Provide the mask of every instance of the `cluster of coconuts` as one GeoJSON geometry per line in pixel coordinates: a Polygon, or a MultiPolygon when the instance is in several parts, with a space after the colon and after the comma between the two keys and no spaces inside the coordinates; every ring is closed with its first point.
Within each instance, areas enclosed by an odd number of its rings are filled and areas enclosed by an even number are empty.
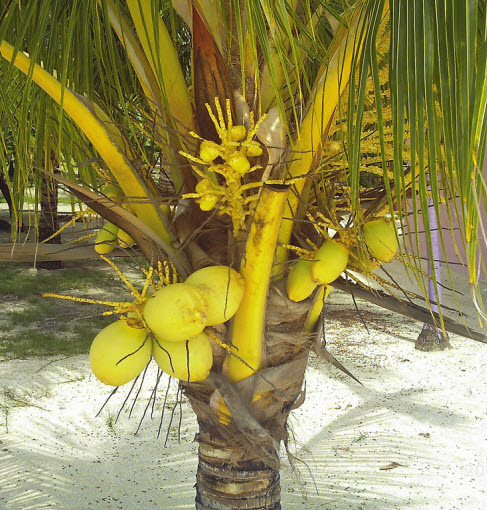
{"type": "MultiPolygon", "coordinates": [[[[111,222],[106,221],[98,233],[95,242],[95,251],[99,254],[104,255],[110,253],[115,247],[128,248],[134,245],[135,242],[131,236],[111,222]]],[[[123,197],[123,191],[118,186],[111,184],[102,186],[101,191],[106,197],[110,198],[117,203],[119,203],[123,197]]],[[[124,208],[133,213],[130,204],[123,204],[124,208]]]]}
{"type": "Polygon", "coordinates": [[[213,364],[213,356],[210,340],[204,331],[205,327],[219,325],[230,319],[236,312],[242,299],[244,290],[244,279],[238,272],[228,266],[209,266],[192,273],[184,283],[176,283],[162,287],[155,292],[147,299],[141,313],[144,321],[133,321],[138,327],[131,327],[132,321],[119,320],[106,327],[95,337],[90,350],[90,362],[93,373],[103,383],[114,386],[119,386],[131,381],[142,372],[152,356],[159,368],[168,374],[181,380],[189,382],[201,381],[207,377],[213,364]]]}
{"type": "Polygon", "coordinates": [[[111,222],[106,221],[98,233],[95,242],[95,250],[98,254],[103,255],[107,254],[114,250],[115,247],[119,246],[122,248],[128,248],[134,245],[135,242],[131,236],[111,222]]]}
{"type": "MultiPolygon", "coordinates": [[[[349,264],[350,252],[344,245],[333,239],[327,239],[316,252],[313,260],[300,259],[290,269],[287,280],[287,293],[290,300],[297,302],[304,300],[311,295],[317,285],[327,285],[336,280],[349,264]]],[[[363,227],[364,240],[370,256],[364,261],[356,249],[351,263],[352,269],[362,270],[366,272],[375,269],[383,262],[390,262],[394,257],[398,248],[396,233],[393,224],[382,219],[378,219],[366,223],[363,227]]]]}

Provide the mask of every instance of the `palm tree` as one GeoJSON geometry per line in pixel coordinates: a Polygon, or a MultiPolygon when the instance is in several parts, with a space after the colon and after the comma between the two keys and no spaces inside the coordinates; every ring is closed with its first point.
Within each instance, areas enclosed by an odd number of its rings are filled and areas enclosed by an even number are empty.
{"type": "MultiPolygon", "coordinates": [[[[319,316],[331,286],[344,288],[343,272],[363,292],[364,275],[386,285],[373,271],[395,254],[424,288],[426,279],[417,257],[404,251],[396,252],[397,226],[407,223],[413,233],[421,210],[428,231],[428,196],[436,209],[442,201],[460,221],[473,293],[479,277],[478,222],[485,186],[480,175],[485,151],[487,32],[485,2],[368,1],[323,3],[310,0],[281,2],[172,2],[153,0],[102,0],[64,2],[41,0],[34,2],[10,2],[4,11],[0,31],[1,77],[7,83],[26,75],[21,101],[13,103],[5,92],[1,94],[2,108],[16,125],[16,147],[25,148],[34,107],[51,111],[49,129],[38,129],[35,140],[54,150],[65,177],[56,179],[103,217],[132,236],[156,274],[169,260],[180,282],[202,267],[221,265],[237,269],[244,280],[243,297],[231,321],[204,329],[212,349],[212,368],[207,378],[189,382],[191,354],[186,340],[185,375],[180,382],[199,420],[199,460],[196,489],[196,508],[280,508],[279,449],[287,443],[287,415],[304,399],[301,390],[310,349],[322,353],[319,316]],[[99,191],[99,185],[116,183],[123,192],[115,201],[99,191]],[[191,44],[193,59],[182,58],[191,44]],[[431,191],[427,187],[426,174],[431,176],[431,191]],[[419,200],[419,210],[407,200],[419,200]]],[[[148,328],[140,350],[148,341],[161,346],[141,309],[150,300],[143,289],[132,308],[141,328],[148,328]]],[[[447,330],[452,325],[439,311],[428,320],[447,330]]],[[[129,305],[118,310],[130,327],[135,315],[126,316],[129,305]]]]}

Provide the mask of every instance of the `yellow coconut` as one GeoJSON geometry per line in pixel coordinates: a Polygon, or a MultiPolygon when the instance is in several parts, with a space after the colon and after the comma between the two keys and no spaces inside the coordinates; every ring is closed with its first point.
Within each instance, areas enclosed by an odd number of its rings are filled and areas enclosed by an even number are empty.
{"type": "Polygon", "coordinates": [[[128,248],[134,245],[135,243],[134,239],[131,236],[121,229],[119,229],[118,234],[118,241],[119,245],[123,248],[128,248]]]}
{"type": "Polygon", "coordinates": [[[230,319],[236,312],[242,299],[244,290],[244,279],[238,272],[227,266],[208,266],[193,273],[186,279],[185,283],[195,287],[202,293],[207,304],[207,326],[221,324],[230,319]]]}
{"type": "Polygon", "coordinates": [[[334,240],[330,239],[325,241],[315,254],[314,261],[311,271],[313,280],[321,285],[325,285],[334,281],[346,268],[348,262],[349,254],[348,249],[334,240]]]}
{"type": "Polygon", "coordinates": [[[107,254],[111,252],[117,245],[117,241],[119,228],[113,224],[109,222],[105,222],[97,235],[95,243],[95,251],[100,254],[107,254]]]}
{"type": "Polygon", "coordinates": [[[200,334],[184,342],[166,342],[158,339],[153,341],[152,355],[157,364],[164,372],[181,380],[190,382],[201,381],[207,377],[212,366],[213,360],[212,348],[209,339],[204,333],[200,334]]]}
{"type": "Polygon", "coordinates": [[[392,223],[389,223],[382,219],[367,222],[363,227],[364,240],[372,256],[383,262],[390,262],[394,257],[398,248],[398,244],[394,226],[392,223]]]}
{"type": "Polygon", "coordinates": [[[207,323],[207,306],[204,297],[198,289],[185,283],[176,283],[161,288],[150,297],[144,307],[143,316],[148,326],[157,337],[164,341],[179,342],[197,335],[202,332],[207,323]]]}
{"type": "Polygon", "coordinates": [[[299,259],[291,268],[287,277],[286,288],[289,299],[295,302],[299,302],[309,297],[318,284],[313,280],[311,272],[313,262],[303,259],[299,259]]]}
{"type": "Polygon", "coordinates": [[[90,349],[90,362],[93,373],[103,383],[114,386],[119,386],[131,381],[142,371],[150,359],[152,347],[152,343],[145,329],[132,328],[125,321],[119,320],[102,329],[95,338],[90,349]]]}
{"type": "Polygon", "coordinates": [[[105,185],[100,188],[101,193],[107,197],[114,199],[120,198],[124,196],[122,189],[118,186],[114,184],[107,184],[109,185],[105,185]]]}

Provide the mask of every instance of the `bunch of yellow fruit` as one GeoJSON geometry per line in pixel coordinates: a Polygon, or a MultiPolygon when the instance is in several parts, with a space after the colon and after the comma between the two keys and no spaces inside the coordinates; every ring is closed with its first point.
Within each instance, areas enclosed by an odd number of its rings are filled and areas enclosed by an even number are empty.
{"type": "Polygon", "coordinates": [[[184,283],[175,283],[161,287],[147,299],[141,313],[141,320],[127,321],[119,320],[106,327],[95,337],[90,350],[90,359],[92,370],[96,377],[106,384],[117,386],[127,383],[139,375],[152,357],[164,372],[181,380],[191,382],[203,380],[208,376],[213,363],[212,349],[209,337],[204,332],[205,327],[224,323],[235,314],[243,297],[244,287],[243,277],[235,270],[226,266],[209,266],[192,273],[184,283]]]}
{"type": "MultiPolygon", "coordinates": [[[[134,241],[131,236],[111,222],[105,221],[97,235],[95,243],[95,251],[101,255],[105,255],[111,252],[115,247],[128,248],[134,245],[134,241]]],[[[124,196],[121,188],[113,184],[102,186],[100,191],[107,197],[112,199],[116,203],[121,203],[124,196]]],[[[132,213],[134,213],[129,203],[122,206],[132,213]]]]}
{"type": "MultiPolygon", "coordinates": [[[[349,264],[350,252],[348,248],[335,239],[327,239],[315,253],[313,260],[300,259],[290,269],[287,280],[287,295],[292,301],[299,302],[309,297],[318,285],[327,285],[336,280],[349,264]]],[[[394,225],[382,219],[378,219],[364,223],[363,230],[364,241],[370,255],[365,262],[360,257],[356,249],[350,265],[352,269],[365,272],[377,268],[383,262],[390,262],[394,257],[398,249],[398,244],[394,225]]]]}

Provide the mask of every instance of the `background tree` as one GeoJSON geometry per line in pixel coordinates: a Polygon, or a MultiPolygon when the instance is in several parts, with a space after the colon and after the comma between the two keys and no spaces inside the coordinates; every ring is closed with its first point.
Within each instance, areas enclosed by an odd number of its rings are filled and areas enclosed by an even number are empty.
{"type": "MultiPolygon", "coordinates": [[[[395,256],[422,281],[424,273],[417,258],[396,248],[400,222],[417,224],[419,211],[408,206],[407,197],[418,197],[428,233],[428,196],[436,209],[442,201],[460,221],[473,290],[479,278],[478,228],[480,203],[486,191],[479,172],[485,155],[486,54],[485,3],[368,0],[351,4],[339,2],[174,2],[174,8],[158,0],[111,0],[62,2],[42,0],[35,2],[10,2],[3,13],[0,41],[2,83],[20,79],[20,72],[26,75],[24,92],[16,104],[3,92],[2,109],[15,124],[16,150],[22,152],[37,120],[31,113],[41,104],[56,122],[37,127],[35,141],[54,151],[65,177],[56,179],[111,224],[103,233],[123,232],[133,238],[149,263],[144,290],[132,289],[136,301],[114,306],[120,320],[101,332],[96,345],[117,341],[100,368],[92,352],[92,368],[112,384],[121,384],[139,373],[152,353],[161,368],[179,378],[197,416],[200,429],[196,508],[280,508],[279,449],[288,439],[286,424],[289,412],[301,403],[303,378],[310,350],[325,352],[318,336],[320,312],[331,285],[344,289],[343,272],[361,291],[364,278],[395,256]],[[161,317],[176,317],[176,300],[169,297],[172,292],[185,301],[190,312],[182,323],[161,323],[161,317]],[[196,270],[225,267],[222,287],[196,270]],[[191,73],[184,58],[191,39],[191,73]],[[116,185],[119,191],[110,194],[99,185],[116,185]],[[209,321],[215,306],[221,318],[209,321]]],[[[439,313],[428,321],[452,331],[452,324],[439,313]]],[[[97,243],[107,254],[116,237],[97,243]]]]}

